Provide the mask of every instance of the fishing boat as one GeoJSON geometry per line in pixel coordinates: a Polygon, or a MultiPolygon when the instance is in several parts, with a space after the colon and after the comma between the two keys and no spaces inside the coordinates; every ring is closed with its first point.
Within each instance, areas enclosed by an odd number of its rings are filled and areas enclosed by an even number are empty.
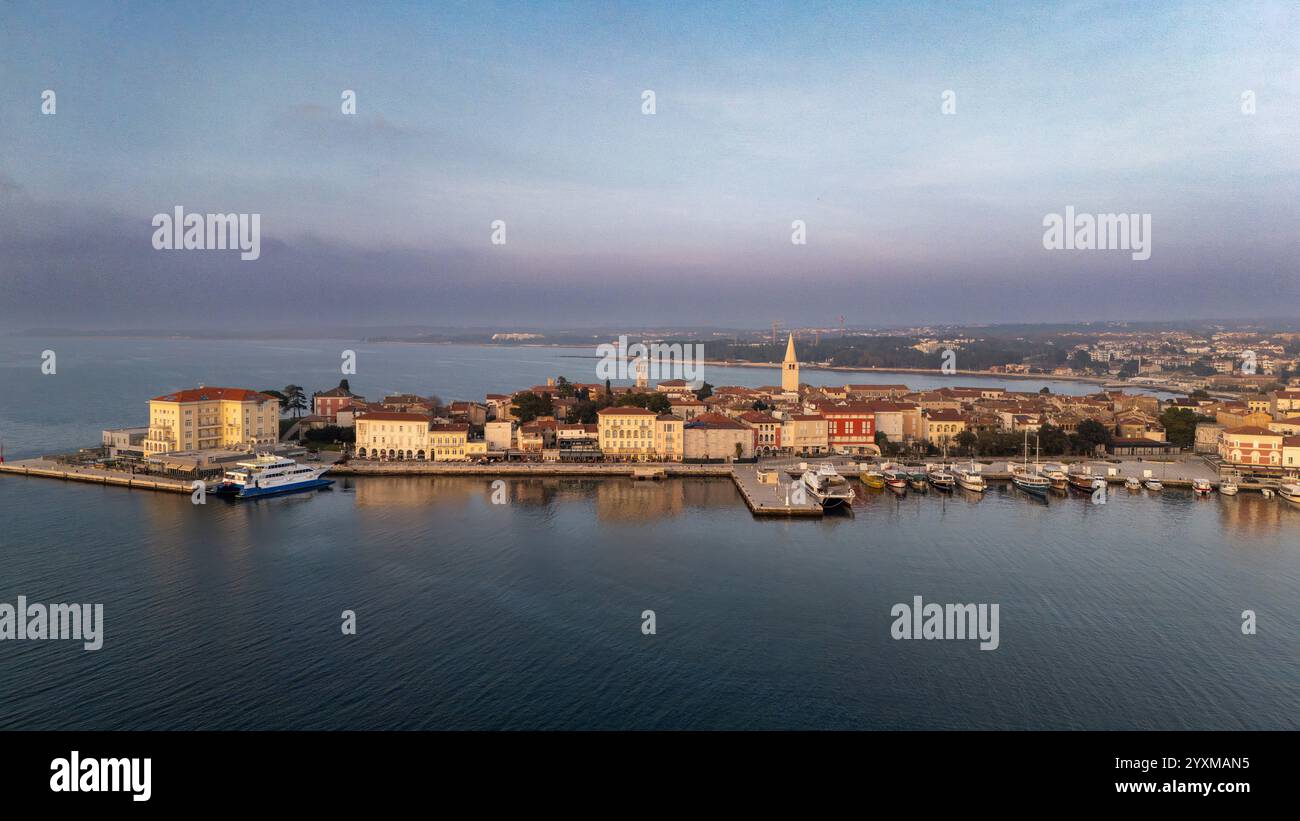
{"type": "Polygon", "coordinates": [[[927,478],[930,484],[940,491],[952,491],[955,485],[955,479],[952,473],[948,472],[943,464],[927,466],[927,478]]]}
{"type": "Polygon", "coordinates": [[[1149,490],[1157,493],[1163,489],[1163,483],[1158,479],[1154,477],[1148,477],[1143,481],[1143,485],[1149,490]]]}
{"type": "Polygon", "coordinates": [[[305,491],[332,485],[334,480],[320,478],[331,468],[327,466],[308,466],[300,464],[294,460],[269,454],[262,454],[249,461],[238,462],[236,468],[225,472],[221,482],[213,492],[220,494],[227,494],[242,499],[305,491]]]}
{"type": "Polygon", "coordinates": [[[921,472],[912,472],[908,478],[908,483],[911,488],[916,491],[925,491],[928,487],[928,479],[925,473],[921,472]]]}
{"type": "Polygon", "coordinates": [[[1193,491],[1196,496],[1207,497],[1214,490],[1213,486],[1208,480],[1197,478],[1192,481],[1192,487],[1193,491]]]}
{"type": "Polygon", "coordinates": [[[835,468],[832,464],[825,463],[814,469],[810,468],[802,474],[801,480],[808,494],[825,510],[834,509],[853,502],[855,493],[846,480],[835,468]]]}
{"type": "Polygon", "coordinates": [[[981,493],[987,489],[987,484],[985,480],[978,472],[972,459],[968,467],[964,468],[954,468],[953,473],[957,484],[966,490],[981,493]]]}
{"type": "Polygon", "coordinates": [[[878,470],[874,469],[870,469],[860,473],[860,480],[869,488],[875,490],[883,489],[885,486],[885,476],[878,470]]]}
{"type": "Polygon", "coordinates": [[[1125,479],[1125,486],[1128,490],[1132,491],[1141,490],[1141,481],[1137,478],[1131,476],[1125,479]]]}
{"type": "Polygon", "coordinates": [[[885,485],[896,492],[906,492],[908,482],[907,475],[896,469],[887,469],[882,472],[885,485]]]}
{"type": "Polygon", "coordinates": [[[1300,506],[1300,482],[1288,482],[1280,485],[1277,490],[1277,495],[1286,501],[1296,506],[1300,506]]]}
{"type": "Polygon", "coordinates": [[[1239,491],[1239,476],[1235,474],[1230,474],[1221,480],[1219,487],[1219,491],[1221,495],[1230,496],[1236,495],[1239,491]]]}

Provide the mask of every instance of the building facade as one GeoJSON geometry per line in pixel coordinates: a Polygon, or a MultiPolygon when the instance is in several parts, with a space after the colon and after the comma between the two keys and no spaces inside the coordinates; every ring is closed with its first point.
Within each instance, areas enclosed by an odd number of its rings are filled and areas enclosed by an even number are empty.
{"type": "Polygon", "coordinates": [[[201,387],[163,395],[150,400],[148,433],[142,444],[145,456],[178,451],[196,451],[218,449],[252,449],[274,445],[279,441],[280,404],[274,397],[251,390],[235,388],[213,388],[201,387]]]}

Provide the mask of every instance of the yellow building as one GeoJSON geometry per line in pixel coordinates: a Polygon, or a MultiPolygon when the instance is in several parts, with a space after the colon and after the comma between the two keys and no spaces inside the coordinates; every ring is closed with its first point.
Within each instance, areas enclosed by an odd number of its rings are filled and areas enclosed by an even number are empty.
{"type": "Polygon", "coordinates": [[[782,428],[781,445],[783,449],[797,455],[817,455],[829,451],[828,434],[828,420],[823,416],[812,414],[793,414],[783,421],[782,428]]]}
{"type": "Polygon", "coordinates": [[[655,457],[655,413],[643,408],[629,406],[625,407],[605,407],[598,412],[599,447],[607,458],[646,461],[655,457]]]}
{"type": "MultiPolygon", "coordinates": [[[[431,424],[428,428],[428,442],[431,458],[436,461],[464,461],[469,458],[470,453],[468,437],[469,431],[469,425],[464,423],[431,424]]],[[[484,447],[481,452],[486,452],[484,447]]]]}
{"type": "Polygon", "coordinates": [[[279,441],[280,404],[276,398],[250,389],[201,387],[163,395],[149,401],[149,430],[143,444],[145,456],[171,452],[265,447],[273,445],[279,441]]]}
{"type": "Polygon", "coordinates": [[[423,414],[392,411],[378,411],[358,415],[355,420],[355,450],[357,457],[365,459],[427,459],[429,451],[429,417],[423,414]]]}
{"type": "Polygon", "coordinates": [[[683,432],[685,420],[681,417],[670,414],[656,416],[654,427],[654,449],[658,459],[665,461],[681,462],[684,457],[684,437],[683,432]]]}

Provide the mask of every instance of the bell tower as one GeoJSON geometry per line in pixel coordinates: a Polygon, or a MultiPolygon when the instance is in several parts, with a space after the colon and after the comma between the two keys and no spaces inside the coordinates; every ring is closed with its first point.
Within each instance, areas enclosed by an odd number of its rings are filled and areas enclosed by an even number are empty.
{"type": "Polygon", "coordinates": [[[782,368],[781,386],[784,393],[797,395],[799,388],[799,365],[796,355],[792,332],[788,339],[787,348],[782,368]]]}

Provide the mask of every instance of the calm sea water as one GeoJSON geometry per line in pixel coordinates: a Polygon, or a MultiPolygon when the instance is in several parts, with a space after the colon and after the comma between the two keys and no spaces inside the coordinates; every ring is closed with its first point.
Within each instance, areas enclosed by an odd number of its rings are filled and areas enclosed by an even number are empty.
{"type": "MultiPolygon", "coordinates": [[[[1252,495],[1198,500],[1186,492],[1116,494],[1102,507],[1077,497],[1038,502],[1002,485],[982,497],[864,494],[855,514],[816,521],[757,521],[725,480],[507,480],[509,504],[493,505],[488,481],[475,478],[344,478],[329,491],[246,503],[191,504],[186,496],[0,476],[0,601],[103,602],[106,625],[103,650],[86,653],[74,642],[0,641],[0,728],[1216,728],[1298,728],[1300,719],[1300,510],[1252,495]],[[890,607],[918,595],[928,602],[998,603],[1001,647],[986,652],[970,641],[894,641],[890,607]],[[357,612],[358,635],[341,635],[340,612],[357,612]],[[1241,635],[1241,612],[1256,611],[1258,635],[1241,635]],[[658,634],[642,635],[642,611],[655,610],[658,634]]],[[[11,447],[39,451],[76,445],[103,425],[138,422],[148,395],[195,382],[322,387],[335,381],[326,345],[111,342],[60,343],[58,375],[34,379],[11,357],[0,376],[1,417],[11,447]],[[266,355],[251,365],[238,361],[254,349],[266,355]]],[[[555,371],[556,351],[386,346],[352,383],[363,391],[432,390],[450,398],[536,382],[555,371]]],[[[51,345],[22,341],[24,355],[51,345]]]]}

